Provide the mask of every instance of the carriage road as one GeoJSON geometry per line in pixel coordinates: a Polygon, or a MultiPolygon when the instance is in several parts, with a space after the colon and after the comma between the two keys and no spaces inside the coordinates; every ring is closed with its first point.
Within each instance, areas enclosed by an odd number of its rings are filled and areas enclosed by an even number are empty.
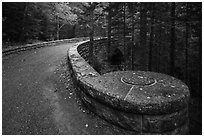
{"type": "Polygon", "coordinates": [[[80,101],[77,97],[75,88],[73,86],[67,66],[66,59],[67,50],[73,43],[67,44],[60,44],[56,46],[41,48],[20,53],[6,56],[2,58],[2,134],[47,134],[51,135],[56,134],[69,134],[73,135],[78,134],[96,134],[132,134],[123,130],[118,127],[114,126],[99,118],[84,108],[80,101]]]}

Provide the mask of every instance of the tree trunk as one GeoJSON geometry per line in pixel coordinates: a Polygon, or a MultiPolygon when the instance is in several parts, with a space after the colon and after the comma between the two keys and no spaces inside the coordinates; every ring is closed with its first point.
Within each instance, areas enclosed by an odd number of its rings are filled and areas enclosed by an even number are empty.
{"type": "Polygon", "coordinates": [[[28,7],[27,3],[25,1],[24,10],[23,19],[21,32],[20,36],[19,41],[20,42],[24,41],[25,27],[25,24],[27,15],[27,11],[28,7]]]}
{"type": "Polygon", "coordinates": [[[123,27],[123,35],[124,49],[124,59],[125,61],[124,68],[126,71],[127,65],[127,51],[126,48],[127,50],[126,46],[125,41],[126,43],[125,39],[125,35],[126,31],[125,32],[126,26],[126,11],[125,13],[126,7],[125,8],[126,4],[124,2],[123,9],[123,20],[124,20],[123,24],[124,22],[123,27]]]}
{"type": "Polygon", "coordinates": [[[161,32],[162,34],[162,27],[163,26],[159,25],[159,30],[158,37],[157,41],[158,39],[157,50],[157,72],[160,72],[160,64],[161,50],[160,52],[161,48],[162,37],[161,32]]]}
{"type": "Polygon", "coordinates": [[[189,9],[188,11],[189,6],[187,2],[186,5],[186,24],[185,28],[186,26],[185,39],[185,81],[187,85],[189,83],[188,72],[188,50],[189,44],[188,39],[189,35],[188,37],[189,29],[188,19],[189,13],[189,9]]]}
{"type": "MultiPolygon", "coordinates": [[[[201,27],[199,31],[199,44],[198,42],[199,46],[199,65],[198,80],[198,86],[200,90],[199,91],[201,91],[201,92],[199,92],[199,95],[202,95],[202,32],[202,27],[201,27]]],[[[202,26],[202,21],[201,23],[200,21],[199,26],[202,26]]]]}
{"type": "Polygon", "coordinates": [[[76,25],[74,25],[72,29],[72,37],[75,38],[76,34],[75,36],[76,25]]]}
{"type": "Polygon", "coordinates": [[[135,9],[134,11],[134,5],[131,5],[132,7],[131,6],[132,10],[131,16],[132,24],[132,33],[131,31],[132,35],[132,39],[131,50],[131,69],[134,70],[134,36],[135,38],[134,33],[134,13],[135,9]]]}
{"type": "Polygon", "coordinates": [[[140,55],[141,55],[140,57],[139,64],[141,67],[141,69],[146,70],[147,70],[147,47],[146,43],[147,35],[146,36],[147,30],[147,18],[146,7],[146,3],[141,3],[140,12],[140,50],[141,48],[140,52],[141,50],[140,55]]]}
{"type": "Polygon", "coordinates": [[[59,40],[59,31],[58,29],[56,34],[57,40],[59,40]]]}
{"type": "Polygon", "coordinates": [[[174,75],[175,61],[175,39],[176,41],[175,36],[175,2],[173,2],[171,6],[171,38],[170,53],[170,73],[173,77],[174,75]]]}
{"type": "Polygon", "coordinates": [[[93,15],[93,11],[91,11],[90,16],[91,21],[90,22],[90,31],[89,36],[90,40],[89,49],[89,62],[92,63],[93,61],[93,49],[94,35],[94,22],[93,15]]]}
{"type": "Polygon", "coordinates": [[[60,27],[59,24],[60,26],[59,22],[59,18],[60,17],[56,16],[57,27],[56,36],[57,40],[59,40],[59,35],[60,27]]]}
{"type": "Polygon", "coordinates": [[[150,37],[149,52],[149,59],[148,62],[149,60],[148,67],[149,71],[153,70],[152,69],[152,52],[154,37],[154,3],[152,3],[152,10],[150,11],[152,11],[151,15],[152,13],[151,18],[151,30],[150,37]]]}
{"type": "Polygon", "coordinates": [[[111,8],[109,8],[108,17],[108,43],[107,47],[108,45],[107,49],[108,55],[108,60],[110,60],[111,44],[111,16],[112,12],[111,14],[111,8]]]}

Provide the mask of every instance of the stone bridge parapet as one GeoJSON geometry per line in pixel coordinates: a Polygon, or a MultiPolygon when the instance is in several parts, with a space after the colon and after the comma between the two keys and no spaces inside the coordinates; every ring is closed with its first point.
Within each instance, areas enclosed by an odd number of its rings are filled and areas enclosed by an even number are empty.
{"type": "MultiPolygon", "coordinates": [[[[81,99],[87,108],[102,118],[128,131],[132,131],[136,134],[188,134],[188,103],[190,95],[188,87],[181,81],[171,76],[155,72],[141,71],[118,71],[107,73],[103,75],[99,74],[88,62],[88,47],[89,41],[84,41],[72,46],[68,51],[68,64],[72,73],[72,77],[81,99]]],[[[101,41],[99,39],[95,42],[101,41]]]]}
{"type": "Polygon", "coordinates": [[[83,40],[87,40],[89,38],[87,37],[82,37],[84,38],[79,38],[65,39],[52,41],[44,42],[36,43],[32,44],[28,44],[24,46],[17,47],[9,49],[2,50],[2,55],[4,56],[17,53],[20,52],[29,50],[34,49],[35,49],[47,46],[55,46],[62,43],[78,42],[83,40]]]}

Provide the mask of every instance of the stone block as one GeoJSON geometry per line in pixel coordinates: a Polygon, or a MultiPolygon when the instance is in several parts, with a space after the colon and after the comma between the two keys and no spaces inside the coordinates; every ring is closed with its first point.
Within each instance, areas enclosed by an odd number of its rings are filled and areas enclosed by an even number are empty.
{"type": "Polygon", "coordinates": [[[159,133],[170,131],[174,129],[178,128],[188,121],[188,112],[187,108],[184,109],[177,112],[171,113],[173,114],[156,115],[143,115],[143,130],[144,132],[159,133]]]}

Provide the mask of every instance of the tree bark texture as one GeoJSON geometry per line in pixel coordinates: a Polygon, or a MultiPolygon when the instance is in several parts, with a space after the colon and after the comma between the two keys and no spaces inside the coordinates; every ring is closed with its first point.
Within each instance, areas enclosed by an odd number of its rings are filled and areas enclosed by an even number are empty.
{"type": "Polygon", "coordinates": [[[170,52],[170,73],[173,77],[174,75],[175,61],[175,39],[176,41],[175,36],[175,3],[174,1],[171,5],[171,37],[170,52]]]}
{"type": "Polygon", "coordinates": [[[145,70],[147,70],[147,41],[146,43],[147,37],[147,18],[146,3],[141,3],[140,12],[140,47],[139,47],[141,50],[140,54],[141,52],[141,54],[139,63],[141,67],[140,69],[145,70]]]}

